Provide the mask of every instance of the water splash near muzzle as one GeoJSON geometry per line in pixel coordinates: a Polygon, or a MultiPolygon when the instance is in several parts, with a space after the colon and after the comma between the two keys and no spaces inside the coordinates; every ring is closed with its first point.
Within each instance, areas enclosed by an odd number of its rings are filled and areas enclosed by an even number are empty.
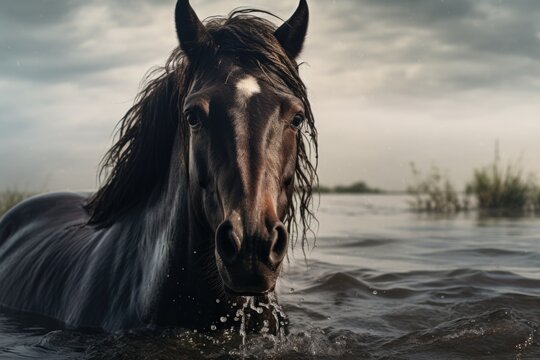
{"type": "Polygon", "coordinates": [[[236,312],[234,319],[235,322],[241,322],[238,331],[242,341],[240,350],[243,354],[246,349],[246,344],[248,336],[248,331],[253,330],[264,337],[269,338],[277,345],[280,341],[284,339],[286,332],[286,327],[288,324],[287,318],[283,310],[277,301],[275,294],[270,294],[267,298],[267,302],[260,301],[254,296],[247,296],[241,297],[242,302],[236,312]],[[258,323],[253,323],[254,318],[260,319],[258,323]]]}

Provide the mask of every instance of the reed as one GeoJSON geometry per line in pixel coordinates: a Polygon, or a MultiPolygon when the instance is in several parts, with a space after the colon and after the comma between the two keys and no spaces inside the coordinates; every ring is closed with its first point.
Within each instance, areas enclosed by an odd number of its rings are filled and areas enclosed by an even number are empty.
{"type": "Polygon", "coordinates": [[[474,196],[479,210],[484,212],[495,213],[507,213],[534,212],[540,209],[540,188],[537,184],[536,180],[531,176],[526,177],[522,168],[518,162],[513,163],[509,162],[505,167],[501,165],[501,158],[498,143],[495,144],[495,154],[493,163],[474,171],[473,178],[467,185],[466,192],[474,196]]]}
{"type": "Polygon", "coordinates": [[[484,211],[510,211],[510,212],[527,210],[529,204],[532,200],[533,185],[525,178],[521,169],[515,166],[508,165],[504,170],[497,161],[490,166],[475,170],[472,181],[467,185],[466,192],[474,196],[478,209],[484,211]]]}
{"type": "Polygon", "coordinates": [[[432,166],[431,170],[425,174],[420,171],[413,162],[410,165],[415,180],[414,184],[408,187],[407,192],[414,198],[408,203],[414,211],[421,212],[445,214],[454,213],[469,210],[469,200],[467,196],[461,197],[449,180],[447,176],[442,173],[438,167],[432,166]]]}

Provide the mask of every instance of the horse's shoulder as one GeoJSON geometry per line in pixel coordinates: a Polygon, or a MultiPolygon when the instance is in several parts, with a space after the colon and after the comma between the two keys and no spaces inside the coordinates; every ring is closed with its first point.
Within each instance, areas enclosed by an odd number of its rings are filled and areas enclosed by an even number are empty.
{"type": "Polygon", "coordinates": [[[55,222],[59,221],[66,222],[70,222],[78,220],[85,221],[88,215],[84,205],[90,193],[82,192],[53,192],[33,196],[19,203],[9,210],[4,216],[0,218],[0,235],[6,232],[10,233],[20,226],[42,221],[49,222],[55,222]]]}

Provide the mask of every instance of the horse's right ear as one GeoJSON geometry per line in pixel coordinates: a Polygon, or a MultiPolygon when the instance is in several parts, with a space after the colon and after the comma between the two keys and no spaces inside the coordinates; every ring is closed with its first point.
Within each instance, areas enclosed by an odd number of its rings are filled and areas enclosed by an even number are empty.
{"type": "Polygon", "coordinates": [[[289,57],[293,59],[298,57],[302,50],[307,31],[309,18],[309,10],[306,0],[300,0],[298,7],[291,17],[275,31],[275,36],[289,57]]]}
{"type": "Polygon", "coordinates": [[[196,52],[202,46],[208,42],[208,34],[204,26],[190,5],[188,0],[178,0],[176,5],[175,14],[175,19],[177,35],[179,40],[180,46],[186,54],[188,58],[196,52]]]}

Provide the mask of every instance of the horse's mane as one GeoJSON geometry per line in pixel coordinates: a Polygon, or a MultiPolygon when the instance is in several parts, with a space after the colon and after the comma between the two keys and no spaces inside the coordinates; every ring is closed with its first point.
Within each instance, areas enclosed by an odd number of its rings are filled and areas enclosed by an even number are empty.
{"type": "Polygon", "coordinates": [[[306,89],[298,74],[298,64],[287,56],[274,36],[275,24],[252,14],[262,11],[247,9],[233,11],[228,17],[212,17],[204,22],[212,40],[211,50],[202,51],[189,61],[181,49],[174,50],[164,66],[154,69],[146,76],[144,85],[132,106],[118,124],[115,143],[107,152],[100,165],[99,178],[105,180],[99,190],[88,200],[86,207],[90,215],[89,224],[100,227],[109,226],[125,216],[135,208],[147,206],[158,199],[166,184],[171,164],[178,166],[187,166],[188,125],[180,108],[195,73],[205,66],[205,59],[213,59],[221,55],[233,55],[242,67],[259,69],[270,83],[285,86],[304,103],[306,119],[302,131],[298,131],[298,149],[295,176],[295,190],[285,221],[289,231],[296,241],[300,237],[304,246],[314,215],[311,208],[314,188],[318,180],[316,172],[318,155],[317,132],[306,89]],[[179,135],[181,152],[177,162],[170,162],[174,143],[179,135]]]}

